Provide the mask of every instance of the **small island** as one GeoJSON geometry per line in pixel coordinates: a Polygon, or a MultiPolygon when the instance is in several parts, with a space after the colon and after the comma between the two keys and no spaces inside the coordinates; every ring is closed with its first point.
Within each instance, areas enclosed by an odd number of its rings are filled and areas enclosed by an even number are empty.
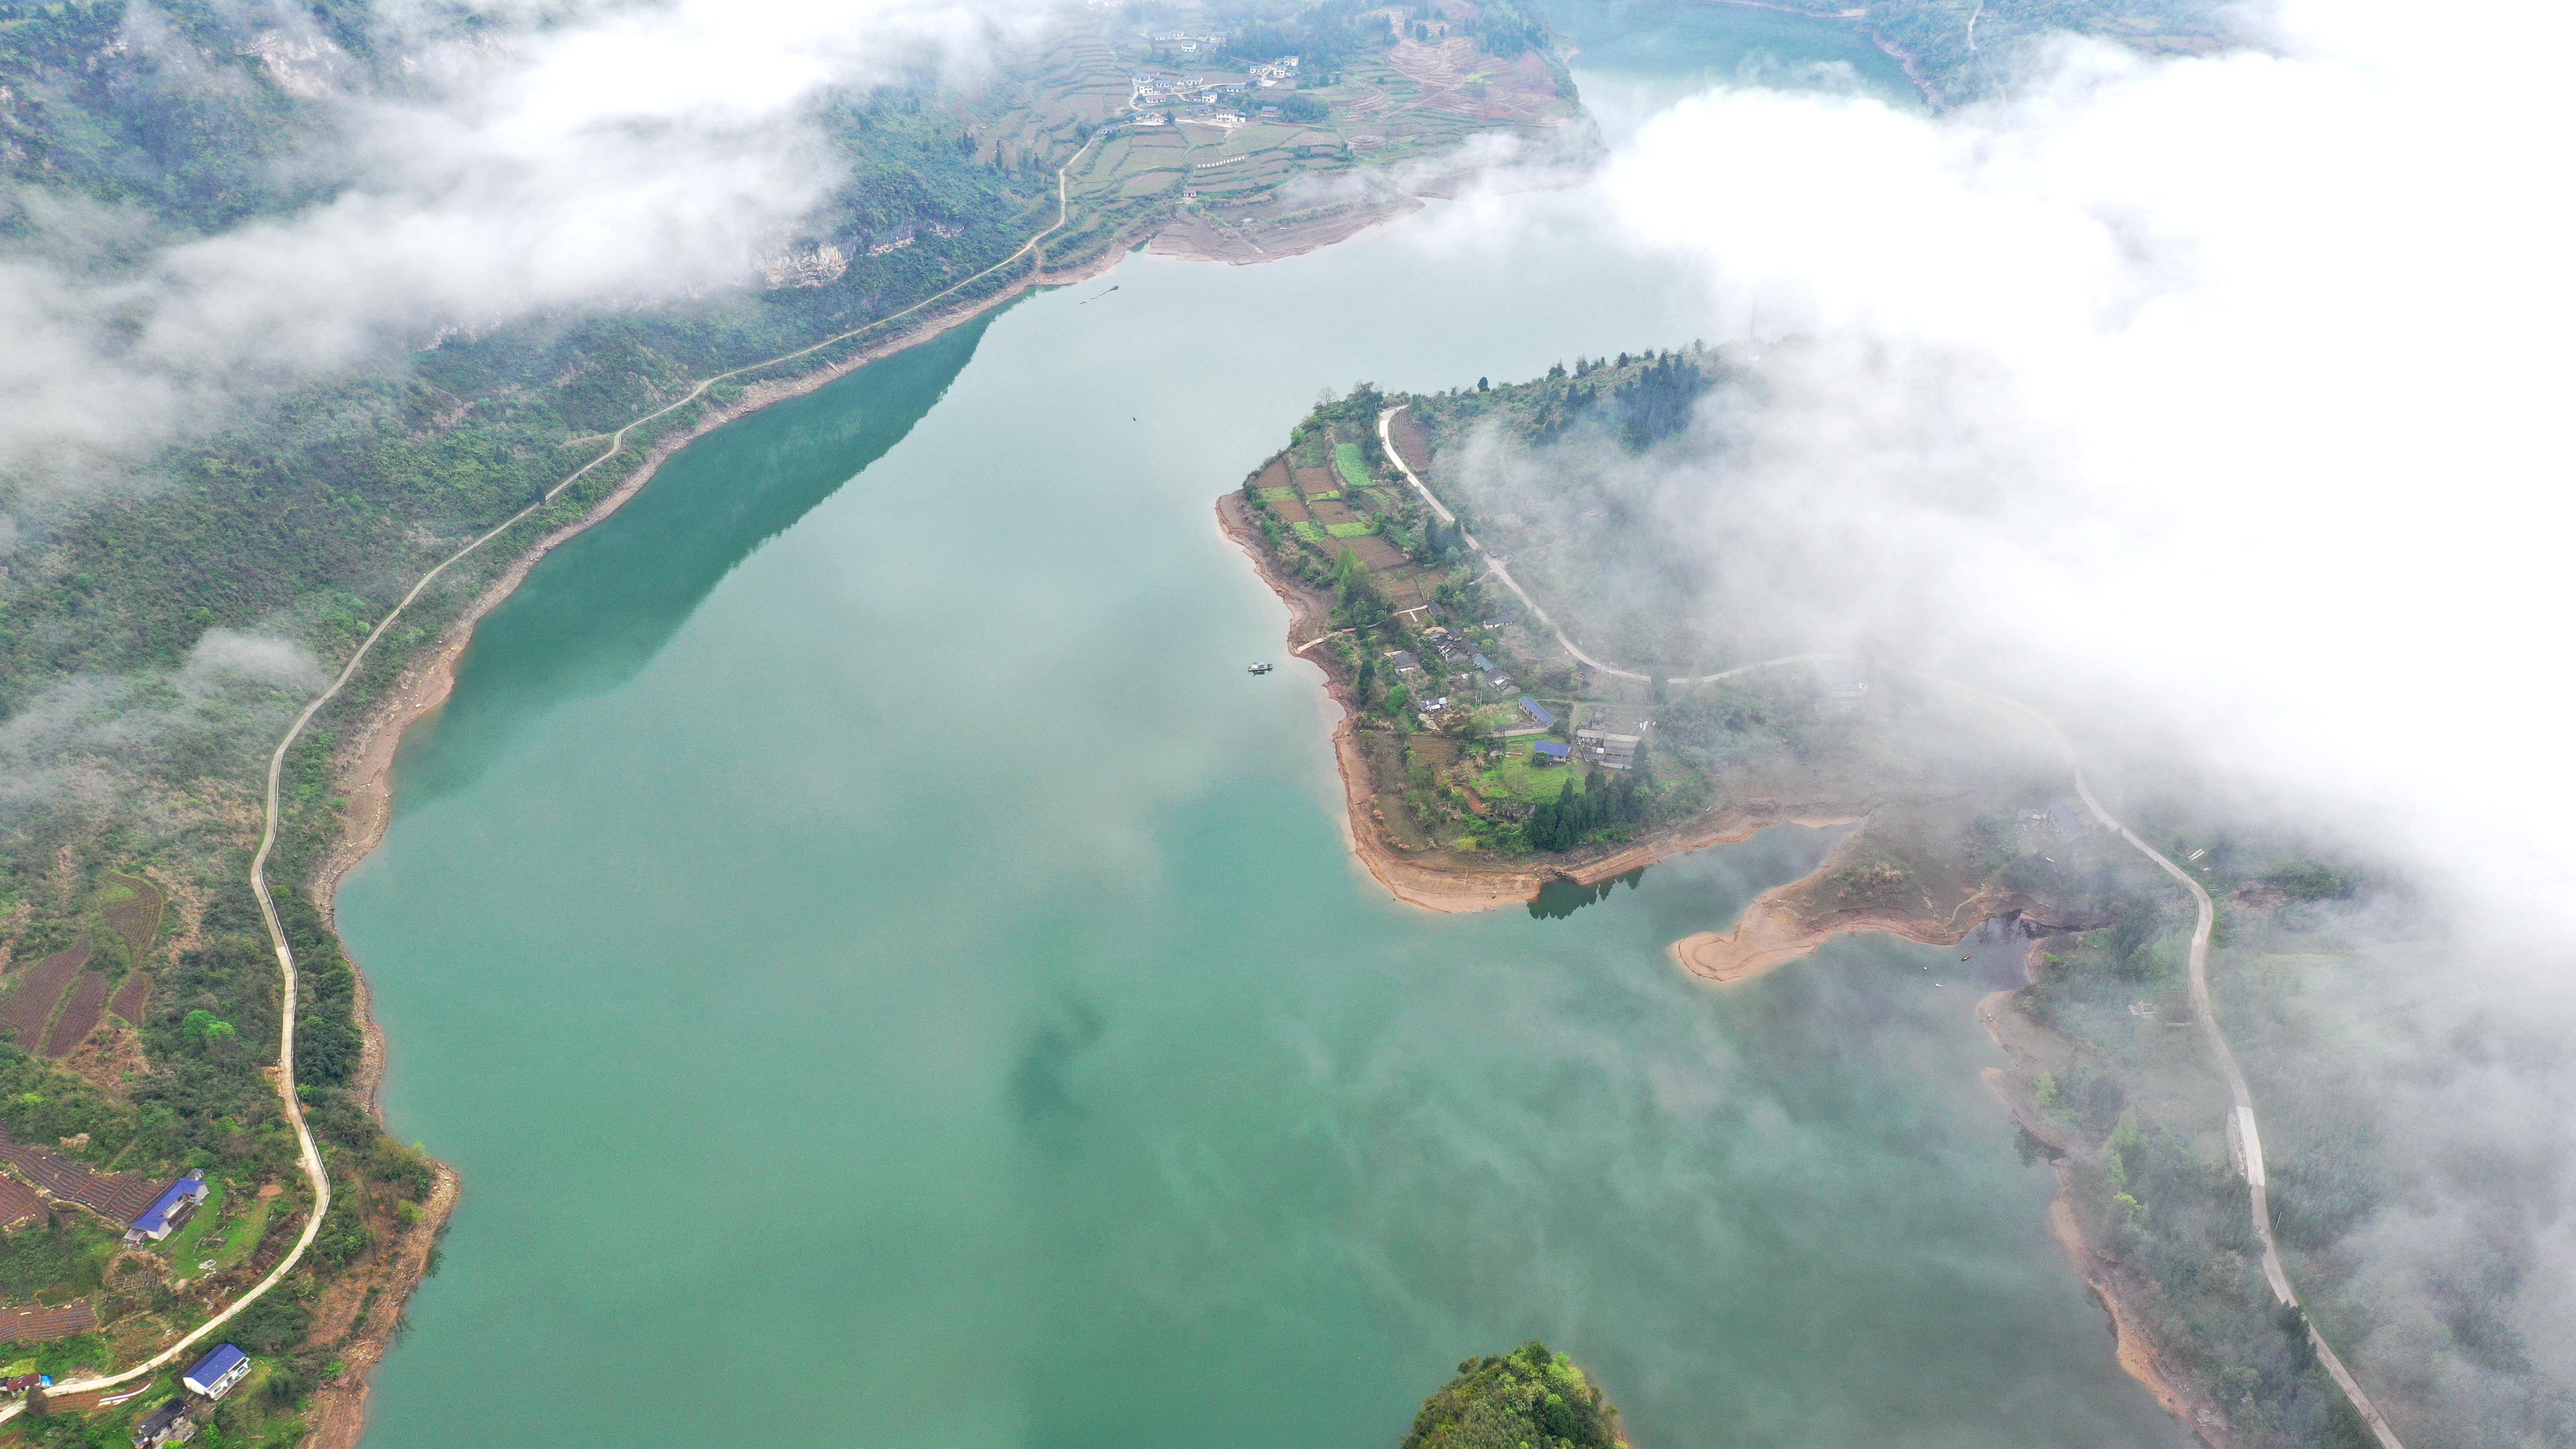
{"type": "Polygon", "coordinates": [[[1571,1359],[1534,1340],[1509,1355],[1469,1359],[1458,1364],[1458,1377],[1428,1398],[1401,1449],[1626,1449],[1617,1408],[1571,1359]]]}
{"type": "Polygon", "coordinates": [[[1992,880],[1982,838],[2058,801],[2064,769],[2047,738],[2002,707],[1859,661],[1802,654],[1774,641],[1711,638],[1694,628],[1687,590],[1605,584],[1638,576],[1642,528],[1619,463],[1663,448],[1730,364],[1721,352],[1697,348],[1574,362],[1532,382],[1397,397],[1364,383],[1320,403],[1277,453],[1219,501],[1220,520],[1292,610],[1290,654],[1319,666],[1344,715],[1335,735],[1355,853],[1394,895],[1432,910],[1473,911],[1609,888],[1657,860],[1789,822],[1825,827],[1874,822],[1836,848],[1832,890],[1806,892],[1794,923],[1775,912],[1739,952],[1694,941],[1685,964],[1716,981],[1738,981],[1843,929],[1886,929],[1923,940],[1953,940],[1987,918],[2033,908],[2046,892],[2038,874],[1992,880]],[[1523,466],[1534,448],[1604,460],[1594,471],[1523,466]]]}

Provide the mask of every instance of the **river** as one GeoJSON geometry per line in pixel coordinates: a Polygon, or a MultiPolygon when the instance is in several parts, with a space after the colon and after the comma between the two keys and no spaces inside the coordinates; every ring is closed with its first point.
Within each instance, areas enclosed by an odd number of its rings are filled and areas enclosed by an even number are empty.
{"type": "MultiPolygon", "coordinates": [[[[1696,284],[1594,245],[1565,195],[1444,209],[1324,253],[1248,269],[1131,258],[1112,277],[1046,294],[700,440],[622,513],[548,559],[477,634],[449,706],[405,741],[390,834],[342,890],[340,916],[391,1042],[390,1123],[462,1170],[464,1205],[376,1386],[375,1447],[900,1444],[910,1449],[1390,1449],[1459,1358],[1542,1336],[1597,1370],[1640,1446],[2172,1446],[2185,1439],[2114,1365],[2104,1317],[2044,1231],[2050,1186],[1975,1073],[1998,1060],[1971,1013],[2012,960],[1857,940],[1726,996],[1680,978],[1662,948],[1813,864],[1827,839],[1793,828],[1661,866],[1583,908],[1439,918],[1395,906],[1349,862],[1315,672],[1297,661],[1256,679],[1243,663],[1280,656],[1285,612],[1213,526],[1211,509],[1328,384],[1427,387],[1530,374],[1573,355],[1668,345],[1696,284]]],[[[1580,71],[1587,86],[1671,84],[1636,56],[1580,71]]]]}

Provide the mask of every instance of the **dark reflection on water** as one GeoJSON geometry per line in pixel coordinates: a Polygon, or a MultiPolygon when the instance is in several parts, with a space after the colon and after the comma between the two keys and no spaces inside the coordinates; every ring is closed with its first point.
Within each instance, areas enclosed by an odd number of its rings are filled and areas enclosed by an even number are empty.
{"type": "Polygon", "coordinates": [[[802,396],[773,405],[690,445],[668,460],[649,485],[608,520],[559,549],[481,624],[460,666],[452,702],[407,738],[399,767],[399,799],[409,809],[451,795],[471,783],[517,731],[557,703],[606,693],[627,681],[658,653],[725,575],[899,443],[941,398],[970,359],[995,314],[989,314],[802,396]]]}
{"type": "Polygon", "coordinates": [[[1622,883],[1634,890],[1644,875],[1647,867],[1639,868],[1606,880],[1597,885],[1585,885],[1563,877],[1548,881],[1528,904],[1529,915],[1539,919],[1563,919],[1588,906],[1605,899],[1622,883]]]}

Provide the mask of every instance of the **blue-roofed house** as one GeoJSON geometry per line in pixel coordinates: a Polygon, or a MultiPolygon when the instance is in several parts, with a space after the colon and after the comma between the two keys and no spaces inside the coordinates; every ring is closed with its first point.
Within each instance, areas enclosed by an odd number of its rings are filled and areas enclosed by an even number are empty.
{"type": "Polygon", "coordinates": [[[209,1352],[184,1374],[181,1381],[185,1388],[211,1399],[220,1399],[250,1371],[250,1357],[236,1345],[226,1343],[209,1352]]]}
{"type": "Polygon", "coordinates": [[[1559,764],[1567,763],[1570,758],[1570,746],[1559,741],[1541,740],[1532,745],[1533,757],[1536,762],[1544,764],[1550,763],[1559,764]]]}
{"type": "Polygon", "coordinates": [[[1481,672],[1491,672],[1495,667],[1492,662],[1485,654],[1478,652],[1471,656],[1475,668],[1481,672]]]}
{"type": "Polygon", "coordinates": [[[207,1198],[209,1191],[201,1172],[192,1172],[171,1185],[141,1214],[134,1219],[126,1235],[128,1244],[163,1240],[207,1198]]]}
{"type": "Polygon", "coordinates": [[[1557,723],[1557,717],[1548,709],[1531,696],[1523,695],[1518,702],[1520,709],[1532,720],[1543,728],[1551,728],[1557,723]]]}

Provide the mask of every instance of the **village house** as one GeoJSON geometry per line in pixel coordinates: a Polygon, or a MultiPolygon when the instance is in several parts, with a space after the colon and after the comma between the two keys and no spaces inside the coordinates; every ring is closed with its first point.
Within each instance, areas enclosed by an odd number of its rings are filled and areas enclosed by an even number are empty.
{"type": "Polygon", "coordinates": [[[134,1219],[125,1236],[128,1245],[161,1241],[188,1219],[210,1193],[201,1172],[193,1172],[170,1185],[154,1203],[134,1219]]]}
{"type": "Polygon", "coordinates": [[[1569,763],[1571,755],[1570,747],[1562,742],[1541,739],[1532,745],[1533,764],[1545,765],[1569,763]]]}
{"type": "Polygon", "coordinates": [[[1531,696],[1524,694],[1518,700],[1519,707],[1525,715],[1541,728],[1553,728],[1557,722],[1557,716],[1531,696]]]}
{"type": "Polygon", "coordinates": [[[161,1446],[184,1443],[194,1436],[198,1426],[187,1414],[185,1399],[173,1399],[152,1410],[137,1423],[132,1440],[137,1449],[157,1449],[161,1446]]]}
{"type": "Polygon", "coordinates": [[[1399,676],[1422,675],[1423,671],[1418,656],[1406,650],[1388,650],[1385,655],[1399,676]]]}
{"type": "Polygon", "coordinates": [[[209,1399],[220,1399],[250,1372],[251,1361],[248,1355],[236,1345],[226,1343],[207,1353],[183,1375],[181,1382],[184,1387],[209,1399]]]}
{"type": "Polygon", "coordinates": [[[1635,754],[1642,741],[1641,735],[1613,732],[1595,728],[1586,728],[1575,731],[1575,742],[1588,756],[1606,769],[1625,770],[1633,767],[1635,754]]]}

